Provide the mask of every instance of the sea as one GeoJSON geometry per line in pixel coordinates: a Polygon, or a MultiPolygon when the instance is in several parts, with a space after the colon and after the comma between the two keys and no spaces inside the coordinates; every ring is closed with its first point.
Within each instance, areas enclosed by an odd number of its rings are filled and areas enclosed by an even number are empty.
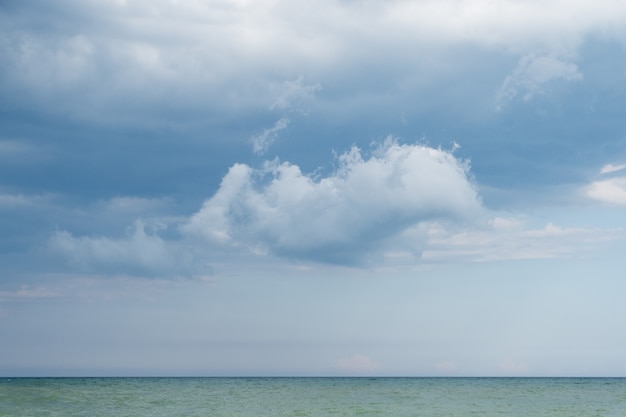
{"type": "Polygon", "coordinates": [[[362,416],[479,417],[626,417],[626,378],[325,378],[260,377],[246,378],[223,378],[219,377],[197,378],[0,378],[0,417],[85,416],[93,417],[124,416],[172,417],[177,416],[244,417],[362,416]]]}

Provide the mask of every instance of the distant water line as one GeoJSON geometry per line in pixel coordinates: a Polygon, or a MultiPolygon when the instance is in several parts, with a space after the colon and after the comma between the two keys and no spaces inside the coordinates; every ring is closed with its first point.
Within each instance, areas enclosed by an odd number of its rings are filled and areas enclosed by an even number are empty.
{"type": "Polygon", "coordinates": [[[503,417],[624,417],[626,413],[626,378],[290,378],[154,378],[4,378],[0,380],[0,417],[52,416],[149,416],[153,417],[192,416],[230,417],[293,416],[346,416],[503,417]]]}

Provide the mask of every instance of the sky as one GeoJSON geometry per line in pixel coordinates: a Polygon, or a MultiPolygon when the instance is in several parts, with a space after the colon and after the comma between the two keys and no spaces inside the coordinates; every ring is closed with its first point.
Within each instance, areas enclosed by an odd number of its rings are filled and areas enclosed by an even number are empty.
{"type": "Polygon", "coordinates": [[[626,376],[626,302],[626,117],[626,4],[617,0],[435,0],[255,0],[3,0],[0,9],[0,376],[626,376]]]}

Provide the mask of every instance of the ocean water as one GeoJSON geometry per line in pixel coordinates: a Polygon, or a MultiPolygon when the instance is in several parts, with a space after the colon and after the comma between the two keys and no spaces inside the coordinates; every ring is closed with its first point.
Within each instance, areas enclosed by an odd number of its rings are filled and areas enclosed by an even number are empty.
{"type": "Polygon", "coordinates": [[[0,417],[49,416],[149,416],[153,417],[166,416],[256,417],[267,416],[347,416],[502,417],[506,416],[551,417],[626,417],[626,379],[618,378],[2,378],[0,382],[0,417]]]}

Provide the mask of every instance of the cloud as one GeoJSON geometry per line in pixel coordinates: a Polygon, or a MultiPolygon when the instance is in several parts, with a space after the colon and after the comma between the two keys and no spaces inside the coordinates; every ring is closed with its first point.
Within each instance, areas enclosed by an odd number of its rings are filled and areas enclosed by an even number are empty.
{"type": "Polygon", "coordinates": [[[40,286],[33,288],[25,285],[14,291],[0,291],[0,301],[25,299],[29,300],[33,299],[50,298],[62,297],[62,294],[56,291],[40,286]]]}
{"type": "Polygon", "coordinates": [[[507,374],[524,374],[528,372],[528,366],[526,363],[519,361],[515,361],[509,358],[506,358],[500,362],[499,366],[499,370],[507,374]]]}
{"type": "Polygon", "coordinates": [[[167,242],[156,233],[165,226],[153,222],[148,225],[139,219],[128,231],[126,235],[117,239],[101,236],[86,236],[76,237],[66,231],[57,231],[48,242],[48,249],[53,253],[59,254],[67,259],[70,266],[79,270],[109,273],[134,274],[152,276],[169,276],[174,277],[191,274],[190,254],[187,254],[173,242],[167,242]]]}
{"type": "Polygon", "coordinates": [[[349,372],[354,372],[358,373],[379,371],[382,367],[380,363],[370,358],[369,356],[361,354],[356,354],[348,357],[342,358],[336,361],[336,366],[339,370],[349,372]]]}
{"type": "Polygon", "coordinates": [[[315,92],[321,90],[321,85],[318,83],[309,85],[305,85],[303,75],[293,81],[285,81],[278,87],[279,93],[276,99],[270,107],[270,110],[294,111],[306,115],[307,109],[315,97],[315,92]]]}
{"type": "Polygon", "coordinates": [[[30,145],[17,140],[0,140],[0,159],[7,159],[18,157],[22,157],[32,152],[34,148],[30,145]]]}
{"type": "Polygon", "coordinates": [[[626,164],[612,165],[614,164],[607,164],[602,167],[600,171],[600,174],[606,174],[620,171],[626,168],[626,164]]]}
{"type": "Polygon", "coordinates": [[[152,212],[159,209],[169,203],[169,199],[159,199],[128,196],[117,196],[110,199],[99,201],[96,204],[96,208],[101,211],[110,213],[119,216],[152,212]]]}
{"type": "MultiPolygon", "coordinates": [[[[109,275],[130,275],[154,277],[200,277],[213,275],[212,264],[227,261],[232,264],[245,263],[269,255],[332,264],[395,268],[423,263],[458,262],[486,262],[513,260],[570,258],[590,255],[606,244],[624,238],[625,232],[620,229],[565,228],[549,223],[542,228],[530,228],[521,219],[494,217],[484,226],[470,218],[484,210],[479,206],[460,213],[440,213],[429,219],[403,219],[402,210],[422,210],[416,204],[403,208],[388,200],[389,206],[366,208],[375,200],[352,201],[348,207],[341,207],[345,202],[336,199],[345,192],[335,187],[335,197],[331,198],[315,188],[325,181],[338,180],[336,174],[316,182],[299,172],[287,184],[280,184],[280,193],[266,184],[254,189],[258,185],[251,177],[266,174],[241,164],[233,167],[222,183],[220,190],[195,214],[186,220],[176,219],[183,224],[177,233],[160,236],[158,232],[174,225],[138,219],[123,237],[89,236],[77,237],[66,231],[57,231],[48,241],[49,251],[65,258],[72,269],[109,275]],[[305,216],[305,220],[299,221],[298,216],[305,216]],[[277,204],[268,206],[270,200],[277,204]]],[[[279,174],[273,181],[286,181],[279,174]]],[[[458,206],[450,210],[463,210],[458,206]]]]}
{"type": "Polygon", "coordinates": [[[582,194],[588,198],[613,205],[621,206],[626,205],[626,177],[614,174],[626,169],[626,164],[619,164],[615,165],[610,163],[603,166],[599,172],[600,176],[606,179],[601,179],[594,181],[582,188],[582,194]]]}
{"type": "Polygon", "coordinates": [[[458,366],[457,366],[455,361],[449,360],[445,360],[443,361],[437,362],[435,365],[435,369],[438,371],[445,373],[450,373],[457,372],[458,370],[458,366]]]}
{"type": "Polygon", "coordinates": [[[550,55],[544,56],[533,54],[522,56],[517,66],[508,77],[504,81],[497,95],[497,102],[500,107],[521,96],[522,100],[527,101],[531,99],[535,96],[544,93],[547,83],[558,80],[571,81],[579,81],[583,79],[583,75],[579,71],[576,65],[550,55]]]}
{"type": "Polygon", "coordinates": [[[448,230],[436,224],[428,228],[428,245],[422,254],[423,261],[459,260],[477,262],[508,260],[569,258],[577,256],[587,256],[602,245],[623,238],[625,231],[617,229],[583,228],[565,228],[549,223],[542,228],[529,228],[522,221],[514,219],[506,219],[497,217],[490,220],[487,227],[469,229],[462,231],[448,230]]]}
{"type": "MultiPolygon", "coordinates": [[[[11,106],[34,108],[107,123],[173,123],[164,110],[184,111],[190,118],[205,118],[207,111],[219,115],[232,110],[267,108],[268,98],[276,95],[277,80],[293,79],[294,74],[304,74],[326,84],[334,83],[364,89],[371,79],[356,84],[354,74],[386,63],[385,75],[392,75],[400,87],[413,78],[419,65],[396,65],[411,56],[422,65],[424,54],[443,56],[447,67],[458,60],[446,45],[462,45],[522,55],[545,50],[546,56],[524,61],[505,87],[506,94],[529,95],[527,81],[552,71],[553,77],[569,79],[581,76],[575,65],[554,57],[570,55],[587,35],[596,33],[620,39],[626,18],[626,6],[613,0],[588,1],[505,1],[496,5],[487,0],[352,2],[324,0],[313,5],[303,1],[232,2],[228,1],[184,2],[130,0],[126,2],[105,2],[45,1],[46,24],[41,24],[41,10],[26,2],[12,2],[11,7],[0,7],[0,56],[0,87],[5,95],[13,97],[11,106]]],[[[320,84],[305,85],[303,76],[281,84],[272,108],[306,111],[307,102],[319,88],[320,84]]],[[[436,66],[430,75],[437,74],[442,66],[436,66]]]]}
{"type": "Polygon", "coordinates": [[[422,222],[440,220],[455,222],[471,221],[484,210],[469,175],[469,168],[466,162],[458,160],[449,152],[420,145],[401,145],[389,139],[366,159],[356,147],[338,157],[338,167],[331,175],[322,178],[302,173],[298,166],[291,163],[269,162],[261,169],[254,169],[244,164],[234,164],[223,179],[219,189],[182,228],[183,233],[203,238],[208,243],[222,247],[240,248],[285,257],[331,263],[360,263],[369,255],[379,254],[388,241],[405,230],[422,222]]]}
{"type": "MultiPolygon", "coordinates": [[[[284,113],[296,113],[306,116],[308,107],[314,99],[314,93],[322,88],[319,84],[311,85],[304,85],[302,75],[298,79],[291,81],[285,81],[278,87],[279,93],[274,103],[270,106],[270,110],[279,110],[284,113]]],[[[266,129],[261,133],[252,137],[253,152],[258,155],[264,154],[278,137],[280,132],[286,128],[291,121],[289,117],[283,117],[276,122],[272,128],[266,129]]]]}
{"type": "Polygon", "coordinates": [[[603,202],[616,205],[626,205],[626,177],[615,177],[610,179],[595,181],[583,189],[583,193],[589,198],[603,202]]]}
{"type": "Polygon", "coordinates": [[[602,0],[598,3],[590,3],[584,0],[574,0],[526,1],[516,0],[495,2],[488,0],[446,0],[442,1],[434,0],[419,1],[401,0],[392,2],[386,2],[387,6],[378,14],[384,17],[385,22],[394,26],[395,31],[419,44],[420,37],[435,45],[461,43],[478,45],[484,48],[492,48],[523,55],[535,51],[545,51],[559,55],[572,55],[587,36],[597,34],[608,37],[623,38],[623,22],[626,17],[626,7],[617,0],[602,0]]]}
{"type": "Polygon", "coordinates": [[[251,141],[253,146],[253,152],[256,154],[262,154],[266,152],[271,144],[278,138],[279,133],[287,127],[290,121],[286,118],[281,118],[276,122],[272,128],[266,129],[260,134],[252,137],[251,141]]]}
{"type": "Polygon", "coordinates": [[[14,194],[2,193],[0,190],[0,209],[6,208],[25,207],[36,207],[40,205],[45,204],[51,201],[53,197],[52,195],[34,195],[14,194]]]}

